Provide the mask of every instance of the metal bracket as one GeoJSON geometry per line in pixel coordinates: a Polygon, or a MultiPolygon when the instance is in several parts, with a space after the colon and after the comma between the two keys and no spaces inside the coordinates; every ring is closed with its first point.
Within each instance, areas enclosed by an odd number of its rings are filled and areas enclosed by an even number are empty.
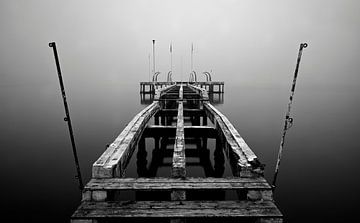
{"type": "Polygon", "coordinates": [[[294,119],[291,117],[290,116],[287,120],[287,126],[286,130],[290,129],[293,125],[293,123],[294,119]]]}

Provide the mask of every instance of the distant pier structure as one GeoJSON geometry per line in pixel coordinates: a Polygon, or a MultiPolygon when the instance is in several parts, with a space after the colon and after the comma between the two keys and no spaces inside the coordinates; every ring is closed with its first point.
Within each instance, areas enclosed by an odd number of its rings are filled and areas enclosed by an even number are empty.
{"type": "Polygon", "coordinates": [[[173,84],[191,84],[203,88],[208,91],[208,93],[212,94],[213,93],[224,93],[224,82],[221,82],[218,81],[214,82],[140,82],[140,93],[147,94],[153,94],[155,93],[155,89],[157,89],[173,84]]]}
{"type": "Polygon", "coordinates": [[[272,188],[264,177],[264,166],[260,161],[225,115],[220,112],[213,104],[223,103],[224,82],[214,82],[209,80],[205,82],[197,82],[194,77],[188,82],[140,82],[141,103],[148,105],[135,116],[92,166],[92,178],[83,189],[81,204],[70,219],[72,223],[131,222],[229,222],[282,223],[283,216],[275,204],[273,198],[272,188]],[[126,177],[126,171],[131,159],[135,159],[137,177],[126,177]],[[188,168],[195,166],[203,169],[204,177],[193,176],[188,168]],[[224,176],[225,166],[230,166],[231,176],[224,176]],[[215,149],[209,150],[210,143],[215,144],[215,149]],[[135,196],[129,199],[131,192],[135,196]]]}
{"type": "Polygon", "coordinates": [[[208,93],[209,101],[214,104],[220,104],[224,103],[224,82],[219,81],[209,82],[211,81],[197,82],[180,82],[176,81],[178,82],[140,82],[140,90],[141,104],[151,104],[154,99],[155,94],[157,89],[160,89],[166,86],[173,85],[181,85],[179,84],[187,85],[191,85],[199,87],[206,90],[208,93]]]}

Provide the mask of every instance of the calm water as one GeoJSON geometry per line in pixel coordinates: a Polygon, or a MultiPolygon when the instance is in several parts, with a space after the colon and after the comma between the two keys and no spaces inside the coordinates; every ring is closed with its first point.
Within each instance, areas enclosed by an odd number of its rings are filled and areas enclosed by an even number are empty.
{"type": "MultiPolygon", "coordinates": [[[[57,42],[84,181],[90,180],[92,163],[103,153],[106,144],[111,143],[138,111],[144,106],[140,104],[139,81],[148,81],[149,55],[152,51],[151,40],[156,39],[156,70],[161,71],[159,79],[163,80],[170,67],[169,43],[173,43],[173,73],[176,80],[187,80],[190,72],[190,50],[194,44],[194,68],[199,73],[213,70],[213,80],[225,81],[224,104],[217,106],[229,119],[266,166],[266,178],[271,182],[298,48],[301,41],[310,44],[304,52],[293,106],[294,126],[288,131],[275,196],[275,200],[288,222],[344,222],[357,213],[360,183],[360,151],[358,142],[360,122],[360,47],[359,40],[360,32],[359,1],[353,0],[342,1],[312,0],[292,1],[285,0],[271,1],[230,1],[188,0],[162,1],[156,0],[110,1],[50,1],[40,0],[26,1],[0,0],[0,133],[1,219],[11,218],[7,222],[51,222],[66,222],[81,200],[75,177],[75,170],[59,87],[52,52],[48,45],[51,40],[57,42]]],[[[137,174],[133,162],[128,172],[137,174]]],[[[167,174],[166,168],[160,172],[167,174]]]]}
{"type": "MultiPolygon", "coordinates": [[[[340,222],[356,213],[360,187],[359,174],[360,170],[358,141],[360,90],[355,87],[339,87],[315,86],[300,83],[297,88],[293,110],[294,124],[287,136],[275,199],[288,222],[340,222]]],[[[0,90],[1,109],[0,142],[2,160],[0,169],[1,173],[2,212],[14,222],[39,222],[51,219],[51,222],[65,222],[79,204],[80,197],[75,178],[75,171],[66,124],[63,120],[64,113],[58,85],[55,78],[51,83],[37,83],[1,85],[0,90]]],[[[138,81],[130,81],[124,85],[120,80],[99,83],[90,83],[82,88],[79,83],[66,82],[68,92],[70,107],[84,182],[89,181],[91,174],[91,165],[103,152],[106,144],[110,143],[141,108],[138,81]]],[[[266,178],[271,181],[273,173],[289,90],[285,85],[257,87],[226,82],[225,89],[224,104],[217,106],[229,119],[266,166],[266,178]]],[[[128,171],[130,175],[135,172],[136,165],[132,162],[128,171]]]]}

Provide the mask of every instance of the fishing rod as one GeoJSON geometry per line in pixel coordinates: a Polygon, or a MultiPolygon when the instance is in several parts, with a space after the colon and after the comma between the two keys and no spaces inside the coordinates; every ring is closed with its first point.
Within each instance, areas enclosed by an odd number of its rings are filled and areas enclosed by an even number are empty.
{"type": "Polygon", "coordinates": [[[53,50],[59,80],[62,95],[65,111],[66,116],[64,119],[65,122],[67,122],[71,141],[73,154],[75,162],[77,174],[74,178],[77,178],[79,182],[79,188],[82,192],[83,187],[84,189],[80,168],[79,161],[78,159],[74,136],[70,117],[69,110],[66,98],[65,90],[61,72],[59,60],[55,41],[48,44],[53,50]]]}
{"type": "Polygon", "coordinates": [[[293,119],[290,115],[291,108],[293,100],[295,89],[298,73],[300,63],[303,49],[307,47],[309,45],[306,43],[301,43],[300,46],[297,59],[297,62],[294,74],[289,101],[287,111],[285,117],[284,127],[283,130],[279,149],[278,153],[277,164],[276,162],[275,172],[272,184],[273,189],[275,189],[276,182],[280,164],[283,149],[285,140],[285,137],[287,130],[291,128],[293,124],[293,119]]]}

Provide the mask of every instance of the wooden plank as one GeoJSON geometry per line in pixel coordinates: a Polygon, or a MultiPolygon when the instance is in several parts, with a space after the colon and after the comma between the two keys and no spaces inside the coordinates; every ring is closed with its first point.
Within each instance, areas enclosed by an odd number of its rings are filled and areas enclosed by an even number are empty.
{"type": "Polygon", "coordinates": [[[162,88],[156,89],[155,92],[154,100],[159,100],[161,97],[163,95],[175,88],[176,88],[176,85],[170,85],[166,86],[162,88]]]}
{"type": "Polygon", "coordinates": [[[92,172],[92,178],[107,178],[119,176],[123,173],[126,164],[132,151],[131,150],[136,143],[144,128],[144,127],[148,121],[157,110],[159,110],[159,106],[158,102],[154,102],[148,106],[136,115],[133,119],[125,128],[121,133],[115,140],[106,150],[100,157],[93,165],[92,172]]]}
{"type": "Polygon", "coordinates": [[[179,178],[122,178],[100,179],[91,179],[87,185],[85,186],[84,190],[147,190],[151,191],[156,190],[171,190],[175,189],[192,190],[217,190],[215,189],[228,190],[246,189],[253,190],[271,190],[271,187],[263,177],[256,178],[187,178],[183,179],[179,178]]]}
{"type": "MultiPolygon", "coordinates": [[[[176,134],[174,148],[172,164],[171,175],[174,178],[185,178],[186,176],[186,171],[185,144],[184,127],[183,108],[183,102],[179,100],[178,105],[178,112],[177,119],[176,134]]],[[[179,190],[174,190],[171,194],[171,199],[174,200],[185,200],[186,196],[185,191],[179,190]]],[[[179,99],[181,100],[183,97],[183,87],[181,84],[179,91],[179,99]]]]}
{"type": "MultiPolygon", "coordinates": [[[[176,136],[175,140],[173,158],[172,173],[172,177],[179,178],[183,178],[186,176],[186,172],[185,163],[186,163],[185,156],[185,142],[184,129],[183,108],[183,103],[179,101],[178,108],[177,124],[176,129],[176,136]]],[[[179,97],[182,98],[182,85],[180,89],[181,94],[179,94],[179,97]]]]}
{"type": "MultiPolygon", "coordinates": [[[[151,117],[158,111],[160,107],[158,102],[154,102],[144,109],[135,116],[115,140],[106,150],[100,157],[93,165],[92,174],[93,178],[102,178],[119,177],[123,174],[127,164],[133,152],[134,146],[141,135],[146,124],[151,117]]],[[[156,97],[161,97],[161,95],[172,89],[177,86],[171,85],[160,89],[156,89],[156,97]]]]}
{"type": "Polygon", "coordinates": [[[114,166],[119,167],[115,169],[115,175],[114,173],[112,177],[120,177],[122,176],[131,157],[135,148],[135,146],[143,131],[147,123],[152,116],[158,111],[159,107],[157,106],[152,109],[148,110],[144,115],[140,117],[138,121],[134,126],[134,127],[129,133],[126,137],[120,148],[118,153],[114,153],[110,160],[105,164],[104,168],[107,169],[114,169],[114,166]]]}
{"type": "Polygon", "coordinates": [[[125,201],[123,202],[83,202],[72,216],[72,219],[101,218],[131,218],[135,217],[140,218],[177,218],[222,217],[261,218],[282,218],[282,214],[278,209],[273,202],[269,201],[256,202],[246,201],[125,201]]]}
{"type": "Polygon", "coordinates": [[[209,98],[208,91],[204,88],[199,87],[195,85],[189,85],[190,88],[199,93],[204,100],[209,100],[209,98]]]}
{"type": "Polygon", "coordinates": [[[109,145],[107,149],[105,151],[98,159],[93,165],[93,177],[98,177],[102,175],[103,167],[109,160],[112,155],[117,152],[118,149],[123,142],[125,138],[134,127],[135,123],[137,123],[141,116],[143,116],[148,110],[153,109],[159,105],[157,104],[159,103],[155,102],[148,106],[136,115],[128,124],[120,134],[114,141],[113,143],[109,145]]]}
{"type": "Polygon", "coordinates": [[[233,138],[234,138],[241,149],[241,150],[245,155],[246,156],[248,161],[251,162],[256,162],[257,158],[257,157],[254,153],[249,147],[246,143],[244,139],[243,139],[235,128],[225,116],[213,106],[209,103],[206,105],[218,115],[222,118],[221,119],[229,130],[233,138]]]}
{"type": "Polygon", "coordinates": [[[238,160],[238,164],[240,168],[244,170],[244,174],[247,170],[248,169],[254,172],[262,174],[262,166],[258,160],[256,156],[243,139],[235,128],[225,116],[213,106],[209,103],[205,102],[204,104],[204,108],[209,117],[216,125],[222,133],[225,139],[231,150],[236,156],[238,160]]]}
{"type": "Polygon", "coordinates": [[[258,200],[273,200],[272,191],[271,187],[264,178],[261,177],[257,178],[188,178],[184,179],[178,178],[123,178],[101,179],[92,179],[85,187],[83,193],[83,201],[104,201],[107,197],[108,192],[113,191],[127,190],[144,191],[173,191],[172,195],[178,195],[185,196],[185,191],[194,190],[198,191],[211,190],[236,190],[237,192],[241,191],[247,194],[247,199],[255,201],[258,200]]]}

